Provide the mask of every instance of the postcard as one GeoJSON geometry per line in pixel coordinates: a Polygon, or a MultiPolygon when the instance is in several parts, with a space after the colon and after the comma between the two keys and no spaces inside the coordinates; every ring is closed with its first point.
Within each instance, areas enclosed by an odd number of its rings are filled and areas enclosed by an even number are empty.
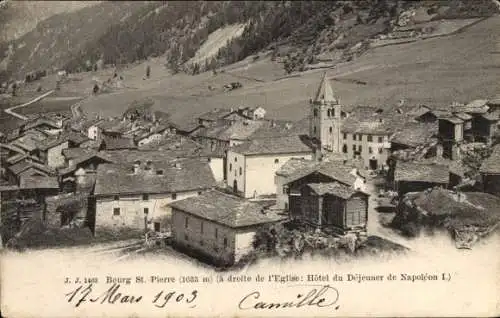
{"type": "Polygon", "coordinates": [[[483,317],[500,315],[500,40],[500,1],[406,1],[6,1],[0,2],[0,311],[1,317],[106,317],[483,317]]]}

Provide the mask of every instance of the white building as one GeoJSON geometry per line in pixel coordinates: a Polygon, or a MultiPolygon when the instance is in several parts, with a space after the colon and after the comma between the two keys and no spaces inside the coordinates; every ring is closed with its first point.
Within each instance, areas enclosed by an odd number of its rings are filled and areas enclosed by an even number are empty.
{"type": "Polygon", "coordinates": [[[280,169],[282,165],[292,158],[312,159],[313,155],[313,151],[308,142],[307,136],[292,135],[272,138],[255,139],[236,146],[230,149],[227,153],[226,173],[228,186],[232,188],[234,193],[247,198],[255,197],[263,195],[271,195],[276,193],[276,187],[274,178],[276,171],[280,169]]]}
{"type": "Polygon", "coordinates": [[[171,211],[167,204],[172,202],[201,194],[202,192],[215,186],[215,180],[207,162],[199,159],[178,159],[162,165],[155,163],[147,162],[146,164],[138,162],[132,166],[123,166],[112,164],[103,164],[98,167],[95,189],[96,204],[95,217],[95,235],[99,236],[107,234],[117,235],[143,233],[147,230],[162,231],[168,231],[170,227],[171,211]]]}
{"type": "Polygon", "coordinates": [[[171,203],[172,213],[172,236],[177,247],[200,256],[209,258],[212,263],[219,265],[230,265],[238,261],[253,250],[253,243],[256,231],[263,225],[278,222],[286,218],[277,215],[270,211],[264,211],[261,205],[246,200],[232,195],[213,190],[206,192],[202,195],[171,203]]]}
{"type": "Polygon", "coordinates": [[[345,112],[333,92],[325,73],[315,97],[310,104],[311,113],[310,118],[310,137],[319,145],[322,152],[342,152],[350,158],[359,158],[363,160],[365,169],[375,170],[384,168],[390,153],[391,144],[389,140],[398,125],[404,125],[405,120],[403,115],[388,112],[384,113],[383,110],[372,107],[355,107],[351,112],[345,112]]]}

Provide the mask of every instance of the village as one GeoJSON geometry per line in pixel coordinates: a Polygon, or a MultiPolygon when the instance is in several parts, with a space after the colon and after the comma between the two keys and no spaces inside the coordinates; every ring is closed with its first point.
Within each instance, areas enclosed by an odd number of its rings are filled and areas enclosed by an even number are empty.
{"type": "Polygon", "coordinates": [[[500,99],[451,102],[441,107],[400,103],[384,109],[361,105],[343,105],[325,71],[318,81],[317,93],[309,99],[308,112],[301,121],[287,121],[268,118],[265,108],[253,105],[214,109],[187,122],[175,122],[161,112],[153,110],[148,99],[134,102],[122,116],[109,118],[83,114],[76,104],[70,112],[44,113],[28,116],[8,134],[1,134],[1,242],[3,246],[16,249],[138,239],[147,247],[170,248],[215,266],[231,266],[261,255],[294,256],[307,250],[342,249],[355,253],[373,245],[405,249],[391,240],[395,237],[418,237],[421,232],[445,232],[455,243],[457,248],[474,248],[474,244],[497,229],[500,222],[500,149],[499,141],[500,99]]]}

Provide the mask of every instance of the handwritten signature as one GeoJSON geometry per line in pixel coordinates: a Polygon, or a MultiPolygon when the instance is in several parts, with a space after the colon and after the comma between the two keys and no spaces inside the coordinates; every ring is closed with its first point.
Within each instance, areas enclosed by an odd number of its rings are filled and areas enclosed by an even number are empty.
{"type": "Polygon", "coordinates": [[[302,287],[300,288],[310,287],[304,292],[299,292],[293,299],[274,301],[264,301],[261,297],[261,292],[257,291],[254,291],[244,296],[240,301],[237,307],[242,310],[261,309],[279,309],[290,308],[313,307],[331,307],[335,305],[334,309],[338,310],[340,306],[336,305],[339,299],[339,293],[337,289],[329,285],[293,285],[292,287],[302,287]]]}

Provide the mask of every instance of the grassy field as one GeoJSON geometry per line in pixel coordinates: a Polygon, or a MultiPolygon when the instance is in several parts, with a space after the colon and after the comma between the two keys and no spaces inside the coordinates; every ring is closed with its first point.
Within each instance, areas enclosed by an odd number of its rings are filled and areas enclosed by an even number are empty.
{"type": "MultiPolygon", "coordinates": [[[[498,82],[500,65],[499,45],[500,41],[500,16],[494,16],[453,35],[423,40],[416,42],[373,49],[354,61],[339,65],[327,72],[333,80],[332,85],[342,103],[348,105],[366,104],[385,107],[396,104],[403,98],[410,104],[448,104],[454,101],[466,102],[478,98],[490,98],[500,93],[498,82]]],[[[172,113],[174,119],[188,117],[216,107],[254,106],[259,105],[267,108],[269,116],[293,120],[301,119],[308,111],[308,102],[320,80],[322,69],[305,72],[298,77],[275,80],[285,75],[281,66],[263,56],[254,62],[244,61],[215,76],[210,72],[194,76],[181,74],[170,76],[161,63],[152,64],[152,79],[142,80],[145,64],[129,68],[124,73],[128,85],[137,89],[100,96],[84,106],[88,112],[100,111],[105,116],[115,115],[122,112],[132,100],[148,96],[154,97],[157,102],[155,107],[172,113]],[[244,88],[225,93],[220,89],[224,84],[239,80],[244,88]],[[208,85],[215,89],[209,90],[208,85]]]]}
{"type": "MultiPolygon", "coordinates": [[[[477,98],[491,98],[500,93],[500,88],[498,84],[500,65],[500,16],[494,16],[471,26],[454,35],[423,40],[415,42],[372,49],[357,59],[328,70],[334,90],[342,103],[347,106],[360,105],[371,105],[385,107],[397,104],[403,98],[407,104],[450,104],[454,101],[466,102],[477,98]]],[[[225,72],[214,75],[210,71],[194,76],[183,74],[172,76],[165,67],[163,58],[157,58],[130,66],[120,71],[124,78],[124,88],[98,96],[82,106],[88,113],[99,113],[103,116],[113,116],[121,114],[133,100],[148,97],[156,99],[155,108],[172,113],[173,120],[181,120],[217,107],[262,106],[267,109],[269,117],[291,120],[302,119],[308,111],[308,99],[312,97],[321,78],[322,70],[313,70],[301,73],[297,76],[281,79],[285,75],[282,65],[272,61],[262,54],[255,62],[252,57],[226,68],[225,72]],[[223,85],[235,81],[241,82],[244,87],[230,92],[224,92],[223,85]],[[144,79],[146,65],[151,65],[151,79],[144,79]]],[[[89,93],[93,76],[104,80],[112,74],[112,70],[103,70],[96,73],[83,73],[74,75],[80,79],[64,85],[61,93],[85,95],[89,93]]],[[[41,85],[50,86],[50,78],[46,78],[41,85]]]]}

